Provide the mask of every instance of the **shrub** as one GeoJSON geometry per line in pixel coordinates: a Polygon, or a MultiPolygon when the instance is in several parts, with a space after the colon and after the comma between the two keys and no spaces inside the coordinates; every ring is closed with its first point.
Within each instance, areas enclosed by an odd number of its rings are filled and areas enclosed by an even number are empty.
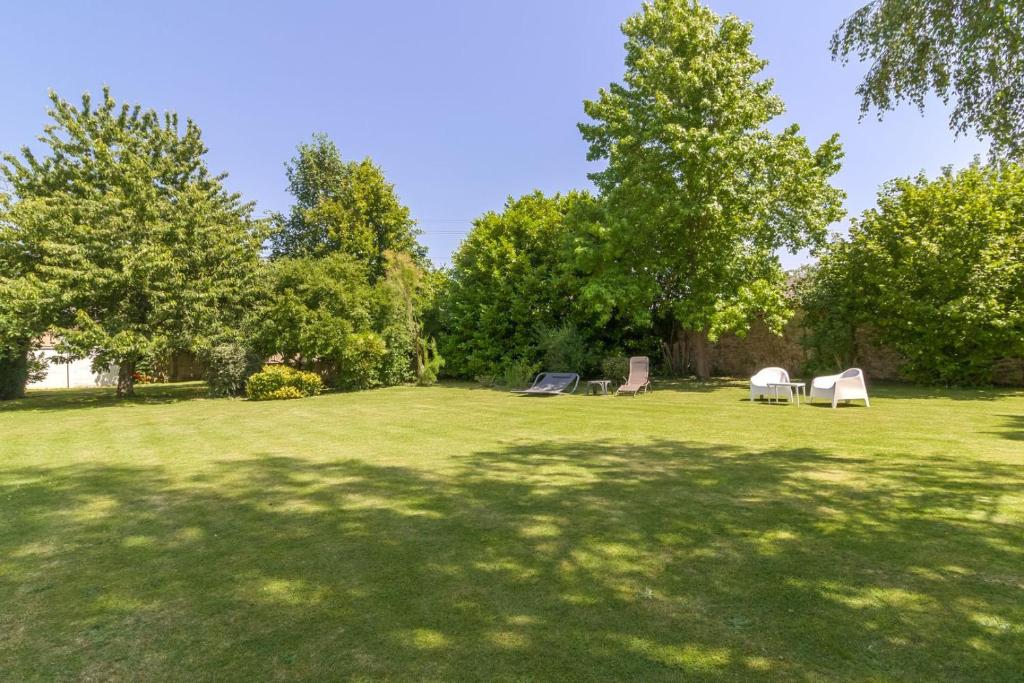
{"type": "Polygon", "coordinates": [[[29,363],[29,352],[26,347],[5,348],[0,345],[0,400],[19,398],[23,396],[30,372],[29,363]]]}
{"type": "Polygon", "coordinates": [[[417,383],[421,386],[428,386],[436,383],[440,370],[445,366],[445,360],[438,354],[436,341],[432,338],[428,340],[420,340],[416,343],[418,347],[417,352],[418,356],[417,361],[417,383]]]}
{"type": "Polygon", "coordinates": [[[259,372],[249,377],[246,386],[247,397],[253,400],[267,400],[293,398],[319,395],[323,387],[322,379],[314,373],[299,371],[287,366],[279,365],[265,367],[259,372]]]}
{"type": "Polygon", "coordinates": [[[947,168],[938,178],[897,179],[882,186],[877,205],[852,222],[847,239],[833,242],[801,289],[808,333],[805,342],[818,365],[856,363],[865,350],[859,340],[864,336],[895,351],[904,359],[902,374],[911,380],[930,383],[971,385],[991,382],[993,371],[1002,359],[1024,356],[1024,208],[1024,166],[981,166],[978,162],[955,173],[947,168]]]}
{"type": "Polygon", "coordinates": [[[302,398],[306,396],[300,389],[294,386],[284,386],[272,392],[266,397],[270,400],[285,400],[302,398]]]}
{"type": "Polygon", "coordinates": [[[593,362],[586,342],[575,325],[571,323],[565,323],[558,326],[549,327],[543,326],[538,330],[539,346],[543,354],[543,366],[545,370],[556,372],[574,372],[579,373],[588,371],[593,362]]]}
{"type": "Polygon", "coordinates": [[[529,386],[532,382],[540,368],[539,364],[534,363],[524,360],[518,360],[508,363],[504,368],[500,383],[504,386],[512,388],[529,386]]]}
{"type": "Polygon", "coordinates": [[[257,307],[247,320],[245,332],[255,349],[266,357],[278,353],[304,367],[315,367],[330,385],[348,389],[359,389],[404,383],[414,379],[413,364],[420,327],[419,317],[428,300],[423,270],[407,255],[389,253],[386,277],[373,282],[366,264],[347,254],[335,253],[321,257],[276,259],[266,267],[257,307]]]}
{"type": "Polygon", "coordinates": [[[629,370],[629,360],[626,356],[614,356],[606,357],[601,363],[602,378],[611,380],[616,383],[624,381],[628,376],[629,370]]]}
{"type": "Polygon", "coordinates": [[[338,367],[337,383],[341,388],[356,389],[364,389],[379,386],[381,380],[379,371],[383,360],[387,353],[387,347],[383,339],[374,332],[362,332],[348,335],[340,354],[341,358],[338,367]]]}
{"type": "Polygon", "coordinates": [[[536,332],[538,322],[553,324],[576,315],[578,320],[593,320],[598,317],[589,304],[582,304],[584,279],[573,277],[573,266],[581,251],[574,239],[600,210],[600,202],[586,193],[577,192],[549,197],[536,192],[517,199],[510,199],[500,213],[490,212],[479,218],[452,258],[452,265],[438,303],[438,316],[442,331],[438,339],[441,353],[447,361],[446,372],[457,377],[472,377],[491,374],[506,364],[509,358],[538,360],[536,332]]]}
{"type": "Polygon", "coordinates": [[[206,378],[210,396],[230,396],[239,394],[245,388],[245,380],[252,370],[249,354],[241,345],[233,343],[225,343],[213,347],[207,354],[207,365],[206,378]]]}

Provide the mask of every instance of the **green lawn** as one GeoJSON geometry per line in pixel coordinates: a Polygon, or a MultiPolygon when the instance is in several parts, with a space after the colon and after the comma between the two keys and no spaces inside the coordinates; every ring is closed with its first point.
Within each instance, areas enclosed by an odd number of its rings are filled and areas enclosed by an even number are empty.
{"type": "Polygon", "coordinates": [[[398,388],[285,402],[206,400],[195,385],[141,388],[139,399],[118,405],[106,390],[38,393],[0,406],[0,678],[7,680],[251,680],[257,679],[456,680],[910,680],[1019,681],[1024,679],[1024,393],[875,387],[871,409],[750,405],[742,385],[663,385],[647,397],[522,398],[466,385],[398,388]]]}

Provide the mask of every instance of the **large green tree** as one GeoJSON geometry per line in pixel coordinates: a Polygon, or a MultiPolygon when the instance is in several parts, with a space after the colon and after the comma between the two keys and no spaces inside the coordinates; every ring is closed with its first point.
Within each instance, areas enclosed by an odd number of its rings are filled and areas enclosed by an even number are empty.
{"type": "Polygon", "coordinates": [[[945,104],[952,104],[950,127],[959,135],[971,130],[991,138],[993,156],[1020,159],[1024,151],[1024,5],[1018,0],[875,0],[858,9],[842,23],[833,36],[831,46],[833,57],[845,63],[853,56],[870,66],[856,93],[860,94],[862,114],[877,108],[879,115],[905,101],[923,110],[928,93],[934,92],[945,104]]]}
{"type": "Polygon", "coordinates": [[[879,193],[878,205],[853,222],[848,239],[834,243],[813,274],[804,296],[812,349],[827,362],[833,357],[855,361],[858,354],[856,330],[861,329],[898,351],[906,361],[903,370],[909,379],[929,383],[972,384],[989,382],[997,359],[1024,357],[1024,168],[1012,164],[996,167],[975,164],[957,173],[947,170],[934,181],[922,176],[888,182],[879,193]]]}
{"type": "Polygon", "coordinates": [[[36,283],[48,323],[60,334],[66,351],[77,356],[95,355],[96,366],[119,366],[118,395],[132,394],[134,368],[141,359],[177,349],[199,350],[224,334],[225,325],[239,320],[247,302],[249,279],[257,267],[263,234],[259,224],[251,219],[251,206],[223,188],[223,176],[211,175],[206,167],[200,129],[189,119],[182,130],[177,116],[116,103],[106,88],[101,101],[95,104],[87,93],[78,107],[52,93],[51,121],[39,139],[47,153],[41,157],[25,146],[20,157],[8,153],[0,167],[14,194],[1,219],[0,253],[17,265],[15,275],[21,282],[36,283]]]}
{"type": "Polygon", "coordinates": [[[616,307],[661,329],[666,358],[673,370],[682,372],[689,365],[700,378],[708,377],[707,340],[727,330],[744,333],[754,315],[762,315],[771,328],[780,330],[789,312],[784,292],[785,277],[775,252],[780,249],[798,250],[824,243],[827,225],[841,217],[843,193],[828,183],[838,170],[842,151],[835,135],[813,151],[795,124],[774,132],[768,126],[785,111],[782,101],[772,93],[773,81],[756,79],[767,63],[751,51],[752,27],[733,16],[720,17],[695,1],[655,0],[625,22],[626,53],[624,78],[584,105],[591,122],[578,126],[589,145],[589,159],[608,163],[591,177],[607,202],[608,217],[604,264],[583,292],[599,313],[606,316],[616,307]]]}
{"type": "Polygon", "coordinates": [[[419,330],[418,315],[424,293],[423,275],[407,256],[388,252],[386,275],[371,285],[367,273],[368,265],[348,254],[336,252],[320,257],[280,257],[269,262],[263,272],[259,300],[248,318],[248,336],[257,351],[264,357],[280,354],[288,364],[319,372],[334,387],[360,389],[401,383],[412,379],[419,330]]]}
{"type": "MultiPolygon", "coordinates": [[[[489,212],[480,217],[454,255],[445,289],[438,302],[442,330],[441,351],[446,361],[446,372],[462,377],[502,374],[509,365],[517,363],[535,364],[544,360],[545,337],[582,337],[593,354],[618,346],[622,334],[629,331],[628,321],[598,320],[581,301],[582,289],[598,266],[593,257],[594,248],[604,240],[602,203],[584,191],[551,196],[536,192],[508,201],[502,212],[489,212]]],[[[586,370],[579,366],[561,369],[586,370]]]]}
{"type": "Polygon", "coordinates": [[[422,260],[426,253],[416,240],[417,232],[408,208],[401,203],[392,184],[387,181],[381,169],[368,158],[361,161],[344,161],[336,145],[325,134],[316,134],[310,143],[299,144],[296,155],[287,166],[289,189],[296,200],[288,214],[275,216],[275,229],[271,239],[273,256],[315,257],[337,252],[344,253],[368,264],[370,279],[375,280],[383,276],[386,266],[385,254],[390,251],[410,253],[422,260]]]}

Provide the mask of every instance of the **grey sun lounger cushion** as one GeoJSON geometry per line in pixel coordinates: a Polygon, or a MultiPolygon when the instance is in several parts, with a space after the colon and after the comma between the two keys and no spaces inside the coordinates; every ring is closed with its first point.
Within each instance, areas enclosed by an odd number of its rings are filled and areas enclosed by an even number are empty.
{"type": "Polygon", "coordinates": [[[575,373],[541,373],[536,378],[532,386],[528,389],[511,392],[527,395],[529,394],[546,395],[552,395],[564,393],[572,393],[578,384],[579,380],[579,375],[575,373]],[[570,385],[573,387],[569,390],[570,385]]]}

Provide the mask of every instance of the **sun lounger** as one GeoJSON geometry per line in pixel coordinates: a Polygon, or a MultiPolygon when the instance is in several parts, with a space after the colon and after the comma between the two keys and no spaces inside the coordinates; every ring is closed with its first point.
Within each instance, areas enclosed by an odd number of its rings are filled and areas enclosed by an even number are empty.
{"type": "Polygon", "coordinates": [[[547,395],[570,394],[574,392],[579,382],[579,375],[575,373],[541,373],[536,377],[532,386],[527,389],[511,392],[526,395],[547,395]]]}
{"type": "Polygon", "coordinates": [[[628,393],[634,396],[641,391],[645,393],[649,390],[650,386],[649,375],[649,357],[631,357],[629,363],[629,376],[626,382],[617,389],[616,394],[628,393]]]}

